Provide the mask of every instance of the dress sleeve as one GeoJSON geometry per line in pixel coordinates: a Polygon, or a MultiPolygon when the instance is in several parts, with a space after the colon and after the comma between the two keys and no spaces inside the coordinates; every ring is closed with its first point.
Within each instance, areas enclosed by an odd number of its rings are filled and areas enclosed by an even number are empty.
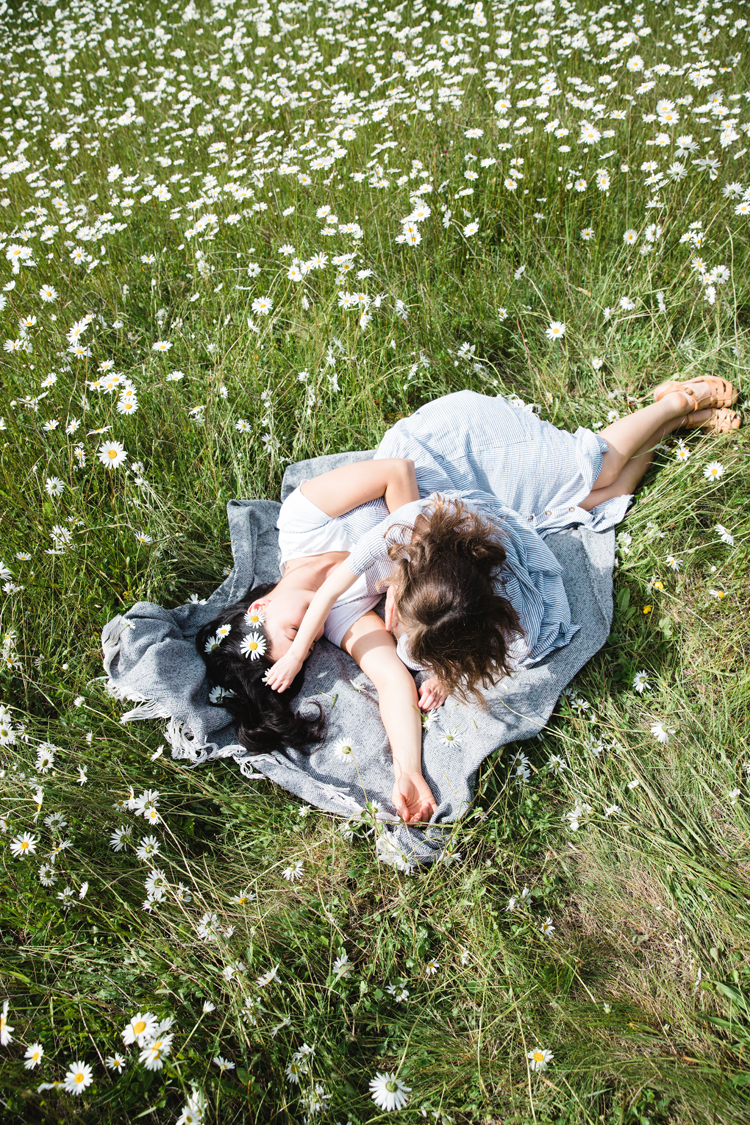
{"type": "Polygon", "coordinates": [[[346,562],[347,567],[354,575],[361,575],[375,564],[388,557],[388,548],[391,543],[405,541],[412,528],[417,517],[422,511],[426,501],[418,500],[404,505],[392,513],[363,536],[357,543],[346,562]]]}
{"type": "Polygon", "coordinates": [[[562,578],[562,568],[540,536],[532,528],[524,526],[522,518],[506,510],[502,524],[503,532],[502,542],[506,550],[506,562],[497,574],[495,583],[497,592],[508,598],[518,613],[523,635],[515,640],[509,650],[511,661],[518,667],[527,667],[541,660],[552,652],[568,644],[581,627],[571,623],[571,613],[562,578]]]}

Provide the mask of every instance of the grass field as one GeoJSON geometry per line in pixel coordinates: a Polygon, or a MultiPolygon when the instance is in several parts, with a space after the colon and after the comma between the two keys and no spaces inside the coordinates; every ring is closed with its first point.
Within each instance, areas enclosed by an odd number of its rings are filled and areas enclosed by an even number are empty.
{"type": "Polygon", "coordinates": [[[391,423],[430,399],[460,388],[518,396],[562,428],[594,427],[642,403],[664,377],[717,373],[744,387],[749,349],[750,93],[747,7],[741,3],[405,2],[391,9],[372,0],[251,4],[198,0],[168,5],[49,0],[9,5],[0,19],[3,127],[0,131],[0,553],[3,670],[0,674],[0,935],[0,1101],[3,1123],[377,1122],[383,1120],[584,1125],[744,1125],[750,1118],[750,808],[748,562],[750,468],[746,429],[720,438],[686,433],[664,445],[620,531],[612,636],[560,701],[542,737],[489,756],[478,780],[475,807],[456,828],[457,859],[411,876],[378,864],[373,837],[223,763],[190,772],[164,752],[163,721],[121,725],[122,708],[104,692],[99,636],[104,623],[139,599],[171,606],[211,593],[231,563],[224,504],[232,497],[277,497],[285,464],[312,455],[374,446],[391,423]],[[282,874],[302,860],[301,881],[282,874]]]}

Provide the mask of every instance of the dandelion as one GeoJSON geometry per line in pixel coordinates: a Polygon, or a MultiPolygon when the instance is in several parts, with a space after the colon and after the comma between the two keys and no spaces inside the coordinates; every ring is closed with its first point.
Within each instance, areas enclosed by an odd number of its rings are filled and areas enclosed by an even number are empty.
{"type": "Polygon", "coordinates": [[[78,1096],[93,1082],[93,1073],[92,1068],[87,1064],[79,1061],[75,1061],[70,1065],[63,1082],[64,1089],[71,1094],[78,1096]]]}
{"type": "Polygon", "coordinates": [[[553,340],[561,339],[564,335],[566,330],[566,326],[564,323],[556,321],[552,321],[546,331],[546,335],[548,339],[553,340]]]}
{"type": "Polygon", "coordinates": [[[548,1064],[553,1061],[554,1057],[553,1053],[546,1049],[537,1048],[527,1053],[527,1057],[529,1061],[529,1069],[535,1072],[542,1072],[547,1069],[548,1064]]]}
{"type": "Polygon", "coordinates": [[[389,1112],[401,1110],[407,1103],[411,1088],[406,1086],[395,1074],[376,1072],[375,1077],[370,1080],[369,1086],[372,1099],[380,1109],[389,1112]]]}

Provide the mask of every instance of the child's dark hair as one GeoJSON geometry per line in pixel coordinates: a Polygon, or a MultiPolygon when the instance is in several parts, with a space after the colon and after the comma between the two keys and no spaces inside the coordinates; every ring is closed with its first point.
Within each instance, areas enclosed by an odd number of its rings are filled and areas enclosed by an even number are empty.
{"type": "Polygon", "coordinates": [[[467,508],[460,500],[437,498],[429,514],[419,516],[404,543],[392,543],[388,552],[394,562],[395,606],[406,633],[412,658],[435,676],[443,688],[465,700],[471,698],[484,701],[479,687],[490,688],[511,671],[508,652],[512,640],[523,635],[517,612],[509,600],[496,592],[497,571],[506,561],[506,551],[499,540],[501,532],[495,523],[467,508]]]}
{"type": "Polygon", "coordinates": [[[246,615],[249,606],[264,597],[275,586],[268,584],[254,588],[241,600],[231,605],[200,630],[195,641],[197,649],[206,663],[209,686],[214,696],[211,701],[225,708],[236,720],[238,741],[251,753],[264,753],[289,747],[305,752],[307,743],[322,741],[325,735],[325,722],[321,705],[316,701],[312,703],[318,710],[317,716],[306,716],[292,710],[291,701],[301,690],[305,669],[300,670],[289,688],[283,693],[273,691],[264,681],[265,674],[275,663],[266,652],[253,658],[242,649],[243,640],[254,633],[270,648],[269,640],[261,626],[250,622],[246,615]],[[230,625],[229,633],[220,638],[216,631],[230,625]]]}

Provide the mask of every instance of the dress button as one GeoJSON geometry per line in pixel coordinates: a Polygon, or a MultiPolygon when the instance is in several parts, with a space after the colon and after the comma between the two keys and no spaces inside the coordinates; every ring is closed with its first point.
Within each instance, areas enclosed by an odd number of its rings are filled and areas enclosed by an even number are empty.
{"type": "Polygon", "coordinates": [[[573,512],[575,511],[575,507],[569,507],[569,512],[573,512]]]}
{"type": "Polygon", "coordinates": [[[535,518],[533,514],[531,515],[529,515],[528,518],[529,521],[533,520],[535,518]]]}
{"type": "Polygon", "coordinates": [[[551,510],[546,510],[545,513],[546,516],[550,516],[552,514],[551,510]]]}

